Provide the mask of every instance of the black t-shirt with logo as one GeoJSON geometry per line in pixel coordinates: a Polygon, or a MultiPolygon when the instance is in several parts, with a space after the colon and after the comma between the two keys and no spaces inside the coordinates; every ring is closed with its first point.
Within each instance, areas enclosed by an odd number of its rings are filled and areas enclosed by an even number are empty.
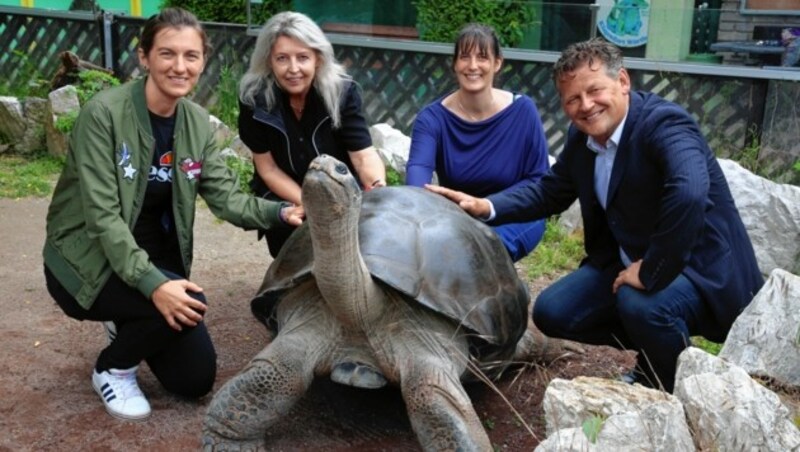
{"type": "Polygon", "coordinates": [[[151,126],[155,140],[155,149],[151,166],[148,170],[148,181],[144,201],[133,232],[137,244],[148,253],[151,262],[158,267],[183,275],[185,274],[181,259],[175,226],[174,213],[172,209],[172,185],[174,170],[173,138],[175,123],[175,116],[163,117],[156,115],[151,112],[150,117],[151,126]]]}

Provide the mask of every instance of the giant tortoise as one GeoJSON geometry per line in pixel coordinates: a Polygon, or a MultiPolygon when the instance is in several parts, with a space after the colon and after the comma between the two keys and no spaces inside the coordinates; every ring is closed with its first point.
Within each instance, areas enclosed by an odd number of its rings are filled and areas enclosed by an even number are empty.
{"type": "Polygon", "coordinates": [[[213,397],[204,422],[203,443],[207,450],[264,449],[265,432],[302,397],[315,377],[330,376],[335,381],[360,387],[378,387],[387,382],[400,387],[413,430],[424,450],[491,450],[489,439],[460,381],[463,376],[516,359],[515,354],[530,357],[534,347],[532,340],[520,340],[527,329],[529,296],[526,286],[518,277],[505,248],[493,231],[441,196],[416,187],[384,187],[364,193],[343,163],[325,154],[312,161],[301,190],[307,221],[289,239],[268,270],[252,306],[254,313],[272,328],[276,336],[240,373],[225,384],[213,397]]]}

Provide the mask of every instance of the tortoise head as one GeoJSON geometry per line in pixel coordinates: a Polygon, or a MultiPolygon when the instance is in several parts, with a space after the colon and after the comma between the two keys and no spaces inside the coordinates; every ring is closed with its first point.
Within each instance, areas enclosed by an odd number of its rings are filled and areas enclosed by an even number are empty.
{"type": "Polygon", "coordinates": [[[310,164],[304,179],[302,189],[302,200],[308,220],[312,223],[325,224],[331,221],[335,221],[352,214],[355,209],[355,218],[357,222],[361,201],[362,191],[356,180],[344,163],[331,156],[323,154],[314,159],[310,164]]]}

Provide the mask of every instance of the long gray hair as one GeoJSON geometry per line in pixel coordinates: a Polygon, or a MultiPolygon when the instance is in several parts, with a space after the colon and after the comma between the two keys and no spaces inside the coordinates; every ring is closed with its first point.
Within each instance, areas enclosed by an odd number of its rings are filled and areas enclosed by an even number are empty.
{"type": "Polygon", "coordinates": [[[274,84],[276,83],[270,62],[270,55],[274,44],[281,35],[297,40],[314,50],[320,63],[315,73],[313,84],[323,101],[332,121],[333,129],[341,126],[339,102],[344,86],[344,82],[351,79],[341,64],[336,60],[332,46],[316,23],[304,14],[293,12],[282,12],[271,17],[262,28],[258,36],[248,69],[240,81],[239,94],[242,103],[254,107],[256,97],[263,92],[266,97],[267,110],[274,108],[276,101],[273,91],[274,84]]]}

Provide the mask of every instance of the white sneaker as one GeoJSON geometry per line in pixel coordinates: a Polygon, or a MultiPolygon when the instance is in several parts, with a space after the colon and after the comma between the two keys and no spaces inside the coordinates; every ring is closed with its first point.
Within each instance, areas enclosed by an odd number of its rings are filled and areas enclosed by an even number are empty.
{"type": "Polygon", "coordinates": [[[102,323],[104,327],[107,337],[109,346],[115,339],[117,334],[116,326],[113,321],[104,321],[102,323]]]}
{"type": "Polygon", "coordinates": [[[132,420],[143,419],[150,415],[151,411],[150,405],[138,386],[136,378],[138,366],[128,369],[111,369],[99,373],[94,369],[92,377],[92,383],[95,390],[102,399],[108,413],[118,418],[132,420]]]}

